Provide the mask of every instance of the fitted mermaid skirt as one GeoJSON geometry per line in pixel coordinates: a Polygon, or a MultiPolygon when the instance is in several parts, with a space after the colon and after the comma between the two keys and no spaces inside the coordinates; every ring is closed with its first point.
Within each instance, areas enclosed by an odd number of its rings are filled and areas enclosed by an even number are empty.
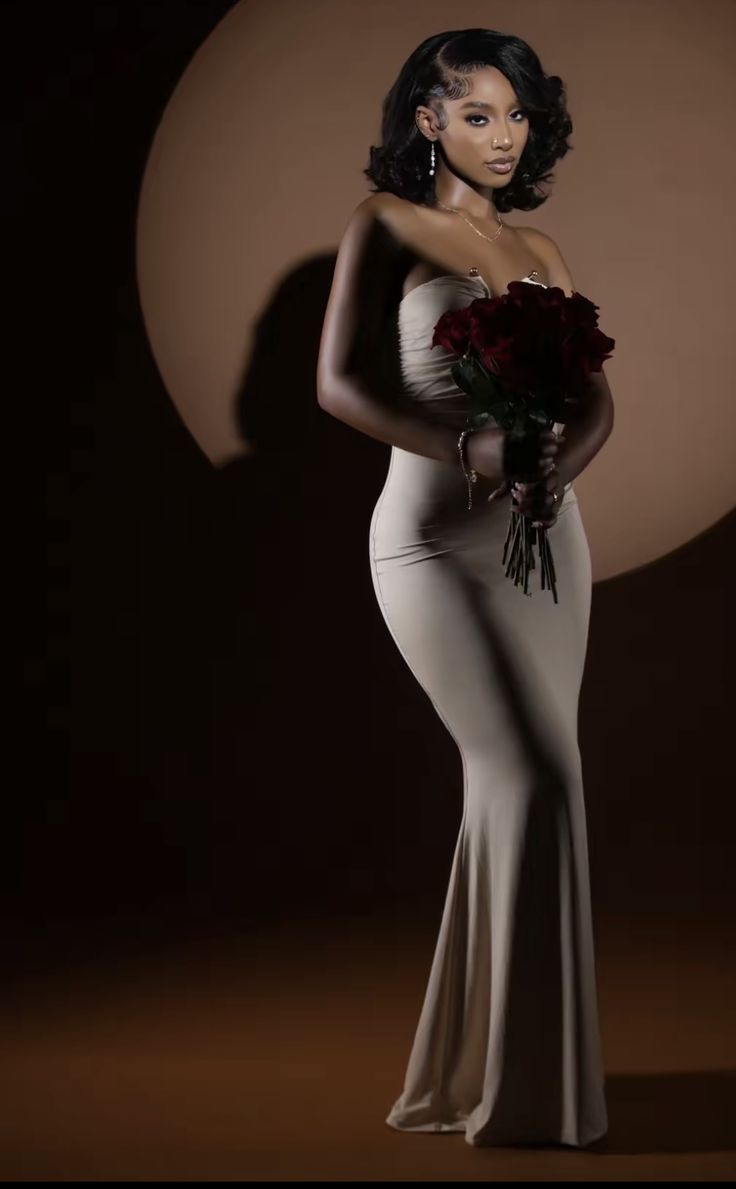
{"type": "Polygon", "coordinates": [[[584,1146],[607,1132],[607,1118],[597,1004],[586,823],[577,723],[591,604],[591,556],[575,493],[569,484],[548,536],[556,571],[558,602],[539,585],[539,569],[532,570],[529,596],[506,575],[502,559],[510,512],[509,498],[488,502],[482,480],[468,511],[466,482],[459,467],[393,448],[387,477],[370,523],[370,564],[376,598],[394,643],[461,752],[464,784],[462,816],[441,923],[401,1093],[385,1121],[398,1131],[461,1131],[470,1145],[557,1143],[584,1146]]]}

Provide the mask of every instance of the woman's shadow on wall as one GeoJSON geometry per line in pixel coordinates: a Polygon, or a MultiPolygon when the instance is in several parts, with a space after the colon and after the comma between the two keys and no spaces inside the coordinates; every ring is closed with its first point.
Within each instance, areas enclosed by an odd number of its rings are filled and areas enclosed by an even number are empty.
{"type": "MultiPolygon", "coordinates": [[[[461,798],[461,766],[451,740],[437,733],[430,701],[417,696],[414,680],[388,636],[375,599],[369,565],[369,524],[389,467],[390,447],[330,415],[317,403],[316,378],[321,332],[335,267],[334,253],[307,262],[282,281],[257,323],[238,395],[238,425],[252,453],[225,466],[216,473],[212,531],[220,577],[217,748],[219,770],[237,787],[259,793],[246,798],[250,826],[268,840],[263,862],[274,846],[281,876],[289,870],[301,885],[307,865],[314,893],[323,876],[333,893],[337,875],[342,895],[374,898],[377,883],[390,883],[404,868],[400,850],[408,837],[430,863],[437,836],[454,837],[461,798]],[[418,821],[406,785],[423,786],[420,757],[430,774],[456,786],[457,794],[418,821]],[[437,812],[448,814],[447,831],[438,830],[437,812]],[[395,867],[386,850],[397,846],[395,867]]],[[[398,352],[391,328],[381,363],[389,391],[395,383],[398,352]]],[[[445,872],[439,860],[437,895],[445,872]]]]}

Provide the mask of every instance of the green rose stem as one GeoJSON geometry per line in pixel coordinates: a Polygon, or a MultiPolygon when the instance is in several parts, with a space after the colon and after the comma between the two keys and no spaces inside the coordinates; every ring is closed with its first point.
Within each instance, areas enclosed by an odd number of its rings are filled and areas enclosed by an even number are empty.
{"type": "Polygon", "coordinates": [[[530,518],[514,509],[512,509],[502,555],[502,563],[506,566],[505,577],[513,577],[515,586],[522,582],[524,594],[531,596],[529,589],[529,577],[531,570],[536,568],[534,553],[535,539],[539,552],[541,579],[541,589],[551,589],[554,601],[557,605],[556,574],[551,550],[547,537],[547,529],[543,526],[534,527],[530,518]]]}

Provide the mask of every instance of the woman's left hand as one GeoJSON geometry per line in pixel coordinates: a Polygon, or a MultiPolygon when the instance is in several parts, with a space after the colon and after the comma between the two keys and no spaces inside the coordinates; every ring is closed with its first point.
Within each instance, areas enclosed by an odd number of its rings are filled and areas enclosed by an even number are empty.
{"type": "Polygon", "coordinates": [[[560,476],[556,466],[552,466],[543,480],[537,483],[513,483],[511,490],[513,508],[532,519],[534,525],[549,528],[555,523],[564,496],[564,483],[560,476]],[[556,493],[557,499],[553,499],[556,493]]]}

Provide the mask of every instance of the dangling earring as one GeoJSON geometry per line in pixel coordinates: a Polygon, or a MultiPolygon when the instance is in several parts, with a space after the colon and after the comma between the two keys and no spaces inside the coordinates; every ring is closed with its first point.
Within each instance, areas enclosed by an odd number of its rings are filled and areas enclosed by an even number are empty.
{"type": "Polygon", "coordinates": [[[433,176],[435,173],[435,147],[433,141],[431,144],[431,154],[430,163],[429,176],[433,176]]]}

